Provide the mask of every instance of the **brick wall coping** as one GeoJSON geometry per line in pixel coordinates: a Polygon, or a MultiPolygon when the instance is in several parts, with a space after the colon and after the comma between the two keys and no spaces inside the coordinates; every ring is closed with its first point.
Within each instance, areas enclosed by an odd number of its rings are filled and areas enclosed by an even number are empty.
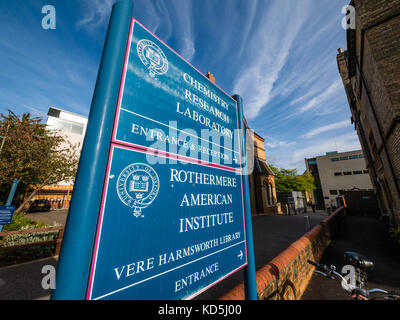
{"type": "MultiPolygon", "coordinates": [[[[287,267],[289,263],[297,257],[301,251],[302,251],[310,244],[312,240],[318,237],[325,227],[330,225],[340,214],[344,207],[340,207],[329,216],[293,243],[286,249],[261,268],[257,270],[256,275],[257,290],[258,294],[277,278],[276,277],[287,267]]],[[[244,283],[243,281],[220,298],[220,300],[245,300],[245,292],[244,283]]]]}

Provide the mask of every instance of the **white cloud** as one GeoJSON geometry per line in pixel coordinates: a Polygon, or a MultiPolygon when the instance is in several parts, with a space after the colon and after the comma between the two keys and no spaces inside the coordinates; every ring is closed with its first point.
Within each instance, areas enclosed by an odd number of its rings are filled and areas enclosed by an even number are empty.
{"type": "Polygon", "coordinates": [[[279,167],[291,169],[296,168],[300,171],[305,171],[305,166],[304,159],[322,155],[324,155],[328,152],[333,151],[344,152],[361,149],[360,143],[357,134],[354,132],[344,134],[330,138],[321,138],[313,141],[305,145],[301,143],[296,143],[295,148],[287,149],[282,150],[281,154],[274,153],[275,159],[274,164],[279,167]]]}
{"type": "Polygon", "coordinates": [[[350,126],[350,122],[349,120],[346,120],[342,121],[319,127],[319,128],[314,129],[301,136],[301,138],[311,138],[322,133],[333,130],[345,127],[350,126]]]}
{"type": "Polygon", "coordinates": [[[257,28],[258,32],[254,33],[247,43],[246,48],[247,55],[244,61],[247,61],[239,72],[234,87],[234,92],[241,94],[245,102],[245,116],[249,119],[254,119],[265,105],[270,101],[272,91],[276,82],[278,81],[280,74],[286,63],[293,44],[304,23],[306,22],[308,14],[308,7],[306,2],[298,3],[288,0],[281,0],[272,2],[265,17],[257,28]]]}
{"type": "Polygon", "coordinates": [[[305,105],[303,107],[299,108],[297,114],[301,113],[300,114],[315,108],[319,106],[324,102],[331,98],[337,94],[339,90],[343,90],[342,81],[339,79],[333,83],[323,92],[312,99],[305,105]]]}
{"type": "Polygon", "coordinates": [[[179,33],[176,34],[176,37],[179,41],[179,46],[178,50],[179,54],[187,60],[191,61],[194,56],[196,52],[194,44],[193,18],[191,1],[175,1],[171,3],[171,8],[173,9],[173,13],[171,16],[172,19],[175,19],[174,26],[179,33]]]}
{"type": "Polygon", "coordinates": [[[85,0],[86,6],[88,6],[83,17],[76,23],[76,27],[79,29],[85,26],[89,28],[95,28],[102,25],[108,21],[111,13],[111,9],[113,4],[116,0],[85,0]]]}
{"type": "Polygon", "coordinates": [[[284,141],[267,141],[269,142],[265,142],[265,146],[266,146],[273,149],[279,147],[289,147],[295,145],[295,143],[294,141],[290,142],[284,141]]]}
{"type": "MultiPolygon", "coordinates": [[[[187,60],[191,62],[196,52],[194,42],[192,6],[191,2],[186,0],[175,0],[168,3],[168,6],[163,2],[154,2],[147,0],[142,0],[133,5],[139,6],[141,11],[146,13],[145,22],[147,28],[160,37],[165,41],[169,39],[174,31],[174,37],[177,41],[177,47],[175,48],[179,54],[187,60]]],[[[85,11],[83,17],[75,24],[78,29],[85,27],[89,30],[93,30],[106,24],[111,14],[112,6],[117,0],[84,0],[85,11]]]]}

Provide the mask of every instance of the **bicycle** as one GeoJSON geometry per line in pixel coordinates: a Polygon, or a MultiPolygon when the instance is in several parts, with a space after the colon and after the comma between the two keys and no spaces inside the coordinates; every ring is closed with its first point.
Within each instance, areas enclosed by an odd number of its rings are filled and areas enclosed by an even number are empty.
{"type": "Polygon", "coordinates": [[[333,265],[328,266],[324,264],[320,264],[307,259],[308,264],[314,265],[317,269],[312,272],[319,274],[330,279],[341,281],[341,286],[350,296],[350,300],[374,300],[382,298],[386,300],[400,300],[400,294],[393,291],[388,291],[379,288],[367,289],[367,272],[373,269],[374,265],[373,261],[365,257],[358,253],[348,251],[344,253],[344,258],[345,262],[353,266],[355,271],[355,278],[351,284],[341,274],[336,271],[336,267],[333,265]]]}

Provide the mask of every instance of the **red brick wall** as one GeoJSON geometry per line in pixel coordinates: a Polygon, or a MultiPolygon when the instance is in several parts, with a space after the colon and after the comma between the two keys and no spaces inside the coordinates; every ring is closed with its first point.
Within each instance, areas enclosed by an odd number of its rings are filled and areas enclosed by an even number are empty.
{"type": "MultiPolygon", "coordinates": [[[[256,272],[257,292],[259,300],[299,300],[306,289],[315,267],[307,263],[307,259],[319,262],[325,249],[329,244],[333,235],[345,214],[344,207],[341,207],[326,219],[295,242],[291,244],[288,248],[256,272]]],[[[244,282],[243,282],[224,295],[221,300],[245,300],[244,282]]]]}
{"type": "Polygon", "coordinates": [[[395,182],[400,180],[400,81],[400,42],[399,32],[400,26],[400,0],[354,0],[350,3],[356,8],[356,30],[347,33],[348,47],[348,54],[354,54],[357,58],[365,83],[364,88],[358,71],[354,64],[352,68],[352,76],[349,80],[346,73],[347,68],[344,54],[339,53],[338,58],[339,69],[348,95],[353,91],[355,98],[357,111],[351,110],[354,118],[354,112],[360,111],[361,125],[365,134],[367,142],[362,144],[365,155],[365,149],[373,150],[376,144],[375,156],[369,161],[371,176],[375,186],[381,208],[385,212],[389,211],[389,202],[393,210],[393,216],[400,224],[400,196],[395,182]],[[386,193],[380,192],[383,186],[379,186],[378,177],[381,181],[386,180],[387,184],[386,193]],[[346,85],[350,79],[351,86],[346,85]]]}

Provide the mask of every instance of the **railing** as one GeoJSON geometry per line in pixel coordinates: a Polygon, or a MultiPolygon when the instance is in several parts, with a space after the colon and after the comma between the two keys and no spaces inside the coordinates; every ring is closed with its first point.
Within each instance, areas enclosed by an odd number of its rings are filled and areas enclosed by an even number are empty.
{"type": "Polygon", "coordinates": [[[5,251],[34,246],[52,244],[57,244],[53,254],[54,256],[58,256],[60,252],[61,245],[64,232],[64,226],[55,226],[57,227],[52,227],[36,229],[32,229],[13,231],[6,231],[0,232],[0,252],[5,251]],[[56,238],[51,240],[41,241],[36,241],[17,245],[7,246],[3,246],[6,242],[7,237],[15,235],[26,234],[34,234],[47,232],[51,232],[53,231],[58,231],[56,238]]]}

